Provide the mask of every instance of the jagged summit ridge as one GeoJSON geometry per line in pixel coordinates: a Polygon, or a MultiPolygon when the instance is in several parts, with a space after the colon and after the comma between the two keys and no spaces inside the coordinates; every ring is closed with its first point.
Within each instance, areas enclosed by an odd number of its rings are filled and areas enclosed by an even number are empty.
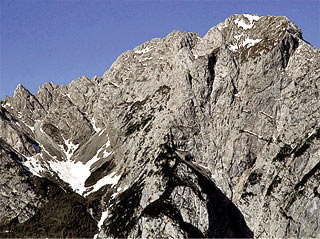
{"type": "MultiPolygon", "coordinates": [[[[303,41],[300,29],[285,17],[261,16],[244,14],[232,16],[211,29],[203,38],[196,33],[174,31],[165,37],[154,39],[122,54],[102,77],[80,77],[66,86],[59,86],[46,82],[34,96],[21,86],[17,86],[17,94],[1,103],[0,119],[1,155],[7,162],[1,166],[1,175],[11,167],[14,172],[23,171],[23,177],[11,172],[2,180],[6,186],[0,192],[2,198],[0,224],[0,234],[9,228],[8,223],[17,217],[11,231],[15,231],[24,226],[30,228],[37,224],[31,223],[35,216],[47,214],[46,207],[55,200],[62,203],[66,197],[85,208],[84,218],[95,218],[87,225],[93,225],[89,231],[65,232],[64,236],[129,237],[245,237],[319,237],[319,156],[320,150],[319,51],[303,41]],[[27,180],[27,196],[19,198],[14,202],[10,200],[19,183],[27,180]],[[45,193],[48,186],[43,180],[53,182],[63,189],[53,196],[45,193]]],[[[43,234],[35,229],[37,236],[49,236],[43,234]]],[[[19,196],[26,192],[19,188],[19,196]]],[[[66,217],[63,211],[59,217],[66,217]]],[[[73,214],[73,220],[80,220],[73,214]]]]}
{"type": "MultiPolygon", "coordinates": [[[[203,37],[202,41],[214,47],[212,48],[221,47],[221,45],[226,45],[233,53],[242,55],[241,59],[245,60],[249,57],[255,57],[258,55],[264,55],[271,51],[275,47],[289,34],[301,39],[302,39],[301,30],[286,17],[262,16],[246,14],[235,14],[228,18],[223,22],[209,30],[207,34],[203,37]]],[[[205,54],[209,53],[204,49],[199,49],[197,54],[201,56],[203,50],[205,54]]]]}

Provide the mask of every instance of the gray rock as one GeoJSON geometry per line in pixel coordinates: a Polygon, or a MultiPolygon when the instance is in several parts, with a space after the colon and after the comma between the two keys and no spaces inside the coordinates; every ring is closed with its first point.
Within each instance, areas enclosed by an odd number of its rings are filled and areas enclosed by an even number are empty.
{"type": "Polygon", "coordinates": [[[1,175],[0,194],[0,225],[8,223],[13,219],[15,219],[20,223],[24,222],[35,214],[45,201],[45,198],[36,191],[34,182],[31,178],[31,173],[26,170],[22,165],[21,162],[25,160],[23,156],[20,155],[0,138],[0,152],[1,158],[0,171],[1,175]]]}
{"type": "Polygon", "coordinates": [[[18,153],[36,158],[44,169],[40,174],[44,177],[52,176],[67,190],[59,175],[50,168],[51,160],[88,164],[91,175],[86,179],[84,196],[90,205],[91,213],[99,223],[100,231],[97,237],[172,237],[176,238],[195,237],[297,237],[319,237],[320,206],[319,202],[320,148],[320,94],[320,52],[302,39],[301,30],[285,17],[261,16],[244,14],[232,16],[211,29],[203,38],[195,33],[174,31],[162,39],[154,39],[122,54],[101,77],[80,77],[67,86],[57,86],[49,82],[40,87],[38,94],[34,96],[19,85],[13,97],[2,102],[0,137],[18,153]],[[31,149],[35,143],[41,150],[31,149]],[[69,143],[77,146],[70,150],[69,143]]]}

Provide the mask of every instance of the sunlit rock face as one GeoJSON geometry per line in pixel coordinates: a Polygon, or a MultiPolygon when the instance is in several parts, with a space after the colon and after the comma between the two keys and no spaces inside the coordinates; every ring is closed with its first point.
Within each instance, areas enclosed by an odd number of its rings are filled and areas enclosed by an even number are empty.
{"type": "Polygon", "coordinates": [[[12,97],[7,97],[0,105],[0,155],[1,159],[0,218],[0,237],[93,237],[97,238],[150,237],[198,238],[205,237],[257,237],[320,237],[320,52],[302,39],[301,30],[286,17],[263,16],[243,14],[232,16],[208,31],[204,38],[195,33],[174,31],[162,39],[154,39],[122,54],[102,77],[87,78],[83,76],[66,85],[58,86],[52,83],[45,83],[34,96],[20,84],[12,97]]]}

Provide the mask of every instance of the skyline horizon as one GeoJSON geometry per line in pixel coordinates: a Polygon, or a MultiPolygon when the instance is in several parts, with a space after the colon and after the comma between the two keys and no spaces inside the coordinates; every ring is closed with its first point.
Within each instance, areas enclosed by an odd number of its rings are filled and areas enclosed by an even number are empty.
{"type": "Polygon", "coordinates": [[[217,0],[201,4],[197,1],[174,1],[170,4],[166,1],[139,1],[135,4],[128,1],[111,1],[107,2],[97,1],[90,2],[82,0],[78,1],[83,5],[70,1],[41,1],[35,0],[28,3],[19,0],[13,1],[4,0],[1,4],[1,22],[4,23],[1,29],[0,99],[4,100],[6,95],[12,97],[17,85],[21,84],[33,94],[36,94],[40,86],[46,82],[52,82],[60,86],[69,84],[73,80],[83,76],[90,78],[103,75],[121,54],[155,38],[163,38],[174,30],[196,32],[203,37],[211,28],[234,14],[256,14],[262,16],[270,15],[277,16],[285,16],[300,28],[304,40],[319,50],[320,41],[317,37],[319,29],[318,18],[319,2],[311,0],[307,1],[279,1],[274,0],[265,4],[265,9],[261,9],[258,5],[263,1],[256,1],[244,0],[247,6],[242,5],[233,0],[228,1],[233,6],[227,6],[217,0]],[[291,10],[285,7],[288,2],[292,3],[291,10]],[[123,8],[123,3],[129,5],[123,8]],[[24,18],[27,13],[30,18],[24,18]],[[313,3],[308,5],[303,2],[313,3]],[[216,5],[221,8],[216,9],[216,5]],[[48,6],[53,7],[48,10],[48,6]],[[93,17],[90,13],[95,13],[93,17]],[[282,15],[277,13],[287,13],[282,15]]]}

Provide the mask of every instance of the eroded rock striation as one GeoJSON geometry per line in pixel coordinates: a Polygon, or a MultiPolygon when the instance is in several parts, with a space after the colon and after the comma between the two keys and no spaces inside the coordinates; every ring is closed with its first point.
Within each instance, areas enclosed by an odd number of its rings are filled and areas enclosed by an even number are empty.
{"type": "Polygon", "coordinates": [[[8,97],[1,103],[0,122],[1,187],[0,192],[0,237],[28,236],[117,238],[132,237],[152,238],[157,237],[192,238],[215,237],[253,237],[257,238],[278,237],[320,237],[320,52],[302,39],[301,30],[286,17],[263,16],[244,14],[232,16],[208,31],[204,38],[195,33],[174,31],[164,38],[154,39],[122,54],[102,77],[81,77],[66,85],[58,86],[52,83],[45,83],[34,96],[20,84],[12,97],[8,97]]]}

